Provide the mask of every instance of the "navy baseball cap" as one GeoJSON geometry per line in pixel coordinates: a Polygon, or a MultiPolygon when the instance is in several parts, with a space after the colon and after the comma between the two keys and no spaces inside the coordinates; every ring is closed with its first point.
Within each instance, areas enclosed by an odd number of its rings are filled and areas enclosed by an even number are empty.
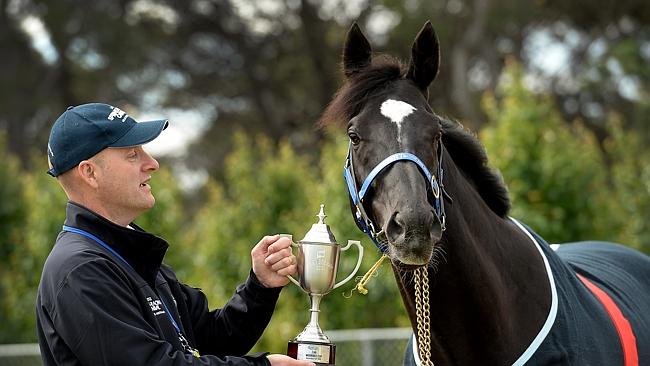
{"type": "Polygon", "coordinates": [[[66,172],[76,166],[82,161],[90,158],[106,148],[111,147],[127,147],[141,145],[151,141],[157,137],[168,125],[168,120],[158,120],[139,123],[119,108],[101,103],[90,103],[77,106],[71,106],[55,121],[50,134],[47,150],[51,168],[47,173],[54,177],[66,172]]]}

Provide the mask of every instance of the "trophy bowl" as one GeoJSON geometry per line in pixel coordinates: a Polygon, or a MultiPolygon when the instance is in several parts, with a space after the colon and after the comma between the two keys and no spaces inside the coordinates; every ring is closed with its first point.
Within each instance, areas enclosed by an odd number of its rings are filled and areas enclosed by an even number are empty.
{"type": "Polygon", "coordinates": [[[297,245],[298,249],[298,261],[299,285],[305,292],[324,295],[328,293],[334,288],[341,248],[338,244],[330,244],[318,243],[302,242],[297,245]]]}

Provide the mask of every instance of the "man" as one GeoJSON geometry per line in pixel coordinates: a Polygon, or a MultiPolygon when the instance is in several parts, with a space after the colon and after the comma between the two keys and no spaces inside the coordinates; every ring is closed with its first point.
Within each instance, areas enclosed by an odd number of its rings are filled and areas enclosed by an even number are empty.
{"type": "Polygon", "coordinates": [[[162,239],[146,232],[132,222],[155,204],[149,180],[160,165],[141,146],[157,137],[168,124],[165,120],[138,123],[119,108],[99,103],[92,103],[69,108],[54,122],[48,144],[49,174],[55,176],[69,198],[66,221],[44,266],[36,306],[39,343],[44,365],[231,365],[314,366],[310,362],[294,360],[286,356],[265,354],[245,355],[261,336],[270,319],[282,287],[288,282],[287,275],[295,273],[296,266],[289,239],[266,235],[252,250],[252,270],[247,279],[223,308],[209,312],[206,297],[201,291],[179,282],[172,269],[161,262],[169,245],[162,239]]]}

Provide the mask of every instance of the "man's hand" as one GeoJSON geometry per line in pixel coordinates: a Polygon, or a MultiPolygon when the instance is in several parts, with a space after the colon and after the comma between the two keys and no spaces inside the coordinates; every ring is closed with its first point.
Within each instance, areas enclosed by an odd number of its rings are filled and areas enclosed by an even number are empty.
{"type": "Polygon", "coordinates": [[[309,361],[300,360],[296,360],[290,357],[283,355],[275,354],[271,354],[266,357],[270,362],[272,366],[316,366],[315,364],[309,361]]]}
{"type": "Polygon", "coordinates": [[[289,281],[287,275],[292,275],[296,273],[297,269],[297,261],[291,250],[291,240],[285,237],[281,237],[277,234],[272,236],[266,236],[251,250],[252,264],[253,271],[261,283],[268,288],[285,286],[289,281]]]}

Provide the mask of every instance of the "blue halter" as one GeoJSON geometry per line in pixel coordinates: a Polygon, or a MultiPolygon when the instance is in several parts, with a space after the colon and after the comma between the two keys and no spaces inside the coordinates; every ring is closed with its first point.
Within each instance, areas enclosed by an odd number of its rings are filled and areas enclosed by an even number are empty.
{"type": "Polygon", "coordinates": [[[442,166],[442,141],[439,144],[437,174],[438,178],[430,173],[429,169],[426,166],[418,157],[413,154],[405,152],[401,152],[390,155],[373,168],[362,184],[361,189],[357,191],[354,176],[354,168],[352,158],[352,144],[350,143],[344,169],[344,176],[351,199],[356,209],[354,216],[356,224],[362,231],[368,235],[382,253],[387,252],[387,245],[381,243],[387,241],[382,238],[385,234],[383,230],[377,231],[374,224],[370,219],[366,213],[363,206],[363,199],[369,188],[373,180],[387,167],[399,161],[410,161],[416,164],[420,171],[426,179],[428,189],[431,193],[430,200],[433,204],[436,216],[441,224],[442,230],[445,231],[445,219],[444,200],[441,196],[441,190],[447,198],[451,199],[444,189],[443,178],[444,172],[442,166]]]}

